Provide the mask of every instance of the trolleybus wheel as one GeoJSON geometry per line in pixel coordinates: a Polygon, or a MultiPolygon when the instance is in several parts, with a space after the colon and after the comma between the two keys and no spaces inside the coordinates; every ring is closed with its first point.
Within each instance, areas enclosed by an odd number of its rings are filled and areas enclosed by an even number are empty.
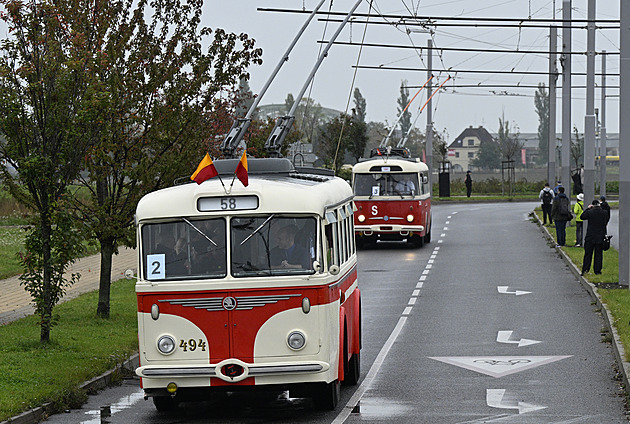
{"type": "Polygon", "coordinates": [[[356,385],[360,377],[360,353],[354,353],[351,357],[348,363],[348,370],[345,376],[343,381],[344,385],[356,385]]]}
{"type": "Polygon", "coordinates": [[[171,412],[177,409],[179,403],[176,399],[169,396],[157,396],[152,398],[155,407],[157,411],[162,412],[171,412]]]}
{"type": "Polygon", "coordinates": [[[339,380],[336,380],[327,384],[323,384],[318,388],[314,398],[315,404],[318,409],[323,410],[334,410],[338,404],[340,399],[340,384],[339,380]]]}

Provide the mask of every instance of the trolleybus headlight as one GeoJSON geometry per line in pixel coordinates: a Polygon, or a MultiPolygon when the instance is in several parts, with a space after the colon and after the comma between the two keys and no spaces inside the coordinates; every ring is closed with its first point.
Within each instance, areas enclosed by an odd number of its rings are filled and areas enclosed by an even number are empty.
{"type": "Polygon", "coordinates": [[[170,354],[174,351],[175,347],[175,342],[174,338],[168,335],[164,335],[166,336],[162,336],[158,339],[157,346],[159,351],[164,354],[170,354]]]}
{"type": "Polygon", "coordinates": [[[361,215],[358,215],[358,221],[362,223],[363,222],[365,221],[365,216],[363,214],[359,214],[361,215]]]}
{"type": "Polygon", "coordinates": [[[298,331],[294,331],[289,334],[287,341],[290,348],[294,350],[299,350],[303,348],[306,342],[306,338],[304,334],[302,332],[298,331]]]}
{"type": "Polygon", "coordinates": [[[408,222],[412,222],[414,218],[415,217],[411,214],[407,215],[407,220],[408,222]]]}

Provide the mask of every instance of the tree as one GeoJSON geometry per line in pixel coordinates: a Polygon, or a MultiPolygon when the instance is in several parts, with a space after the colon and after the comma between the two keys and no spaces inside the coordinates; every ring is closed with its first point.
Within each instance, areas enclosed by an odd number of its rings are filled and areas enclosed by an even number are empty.
{"type": "Polygon", "coordinates": [[[366,100],[361,94],[358,88],[355,88],[354,93],[354,102],[355,106],[352,110],[352,115],[350,121],[345,124],[350,125],[349,132],[349,140],[348,151],[355,159],[358,162],[360,158],[364,156],[365,149],[368,141],[367,130],[367,125],[365,121],[366,111],[366,100]]]}
{"type": "Polygon", "coordinates": [[[406,110],[408,104],[410,100],[409,95],[409,90],[407,87],[407,80],[402,80],[400,88],[400,96],[397,101],[398,106],[397,111],[398,109],[399,116],[402,112],[402,115],[399,122],[401,131],[404,136],[408,132],[411,127],[411,114],[407,108],[406,110]]]}
{"type": "Polygon", "coordinates": [[[355,114],[358,120],[362,122],[366,122],[366,116],[367,108],[366,99],[362,95],[359,88],[355,88],[353,94],[354,110],[353,114],[355,114]]]}
{"type": "Polygon", "coordinates": [[[345,123],[353,119],[343,113],[320,128],[320,142],[316,151],[328,167],[334,170],[337,175],[343,163],[343,158],[345,150],[350,144],[350,139],[348,131],[345,131],[345,123]]]}
{"type": "MultiPolygon", "coordinates": [[[[242,86],[247,79],[247,67],[253,63],[260,63],[261,49],[254,49],[254,42],[244,34],[231,34],[219,29],[198,28],[203,7],[201,1],[165,0],[151,3],[151,15],[146,15],[147,1],[132,2],[124,0],[104,2],[93,0],[92,8],[98,12],[92,19],[89,36],[99,41],[95,49],[104,53],[94,67],[101,96],[107,100],[99,119],[98,144],[86,155],[84,164],[86,172],[79,180],[89,194],[87,198],[76,196],[73,203],[75,215],[88,226],[89,234],[99,241],[101,253],[101,271],[97,315],[108,318],[112,259],[120,244],[134,245],[133,217],[138,200],[146,193],[172,184],[177,177],[190,175],[206,151],[216,151],[221,136],[229,130],[240,99],[236,86],[240,79],[242,86]]],[[[74,7],[59,11],[66,20],[75,19],[74,7]]]]}
{"type": "Polygon", "coordinates": [[[512,129],[510,124],[503,116],[499,120],[498,140],[499,147],[502,157],[506,160],[513,161],[516,154],[522,150],[523,143],[518,140],[520,133],[516,124],[512,129]]]}
{"type": "Polygon", "coordinates": [[[498,169],[501,165],[501,151],[499,143],[493,139],[491,140],[486,140],[482,141],[475,157],[471,162],[472,166],[482,169],[498,169]]]}
{"type": "Polygon", "coordinates": [[[582,162],[584,154],[584,136],[580,137],[580,135],[577,127],[574,124],[574,129],[573,127],[575,138],[571,140],[571,145],[570,149],[571,153],[571,157],[574,161],[575,165],[575,169],[580,169],[580,165],[584,162],[582,162]]]}
{"type": "Polygon", "coordinates": [[[548,145],[549,137],[549,96],[544,83],[539,83],[538,88],[535,94],[535,106],[539,121],[538,129],[539,149],[538,163],[543,164],[547,163],[549,159],[548,145]]]}
{"type": "Polygon", "coordinates": [[[33,297],[40,320],[40,341],[47,342],[54,323],[53,309],[63,294],[65,287],[75,281],[77,276],[73,275],[69,281],[64,279],[63,274],[79,250],[80,243],[76,243],[76,229],[63,208],[67,188],[77,176],[86,153],[97,143],[100,131],[99,116],[107,103],[95,69],[103,54],[96,49],[97,37],[87,36],[99,11],[75,2],[32,2],[26,3],[2,0],[0,4],[7,10],[0,16],[9,29],[9,37],[2,41],[0,60],[0,131],[4,139],[0,146],[0,159],[14,167],[18,174],[10,174],[5,166],[0,170],[4,182],[14,197],[37,212],[37,216],[27,236],[26,253],[21,256],[25,272],[20,278],[26,289],[33,297]],[[76,15],[69,21],[64,15],[69,9],[76,15]]]}

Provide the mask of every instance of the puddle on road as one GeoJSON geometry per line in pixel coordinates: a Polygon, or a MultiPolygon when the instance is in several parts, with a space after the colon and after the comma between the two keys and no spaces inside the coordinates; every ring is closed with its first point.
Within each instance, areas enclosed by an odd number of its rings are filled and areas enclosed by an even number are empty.
{"type": "Polygon", "coordinates": [[[383,420],[387,417],[394,417],[409,416],[410,411],[412,411],[412,407],[406,404],[395,402],[390,399],[374,398],[362,398],[358,409],[355,413],[359,413],[362,417],[372,419],[379,419],[383,420]]]}
{"type": "MultiPolygon", "coordinates": [[[[116,413],[128,408],[132,407],[136,403],[144,398],[144,394],[143,389],[131,394],[132,395],[125,396],[119,399],[118,402],[114,403],[110,406],[111,408],[111,414],[112,416],[116,413]]],[[[100,413],[101,413],[100,409],[98,410],[92,410],[85,412],[85,414],[94,417],[86,421],[82,421],[81,424],[100,424],[101,420],[100,413]]]]}

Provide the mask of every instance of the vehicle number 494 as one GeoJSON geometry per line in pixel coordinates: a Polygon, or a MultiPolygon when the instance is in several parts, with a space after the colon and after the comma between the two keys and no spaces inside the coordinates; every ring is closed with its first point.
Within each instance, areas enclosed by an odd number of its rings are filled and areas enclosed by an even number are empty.
{"type": "Polygon", "coordinates": [[[206,342],[201,339],[200,338],[197,342],[195,339],[191,339],[187,340],[182,339],[181,338],[179,347],[184,351],[194,351],[197,349],[201,349],[201,351],[206,351],[206,342]]]}

